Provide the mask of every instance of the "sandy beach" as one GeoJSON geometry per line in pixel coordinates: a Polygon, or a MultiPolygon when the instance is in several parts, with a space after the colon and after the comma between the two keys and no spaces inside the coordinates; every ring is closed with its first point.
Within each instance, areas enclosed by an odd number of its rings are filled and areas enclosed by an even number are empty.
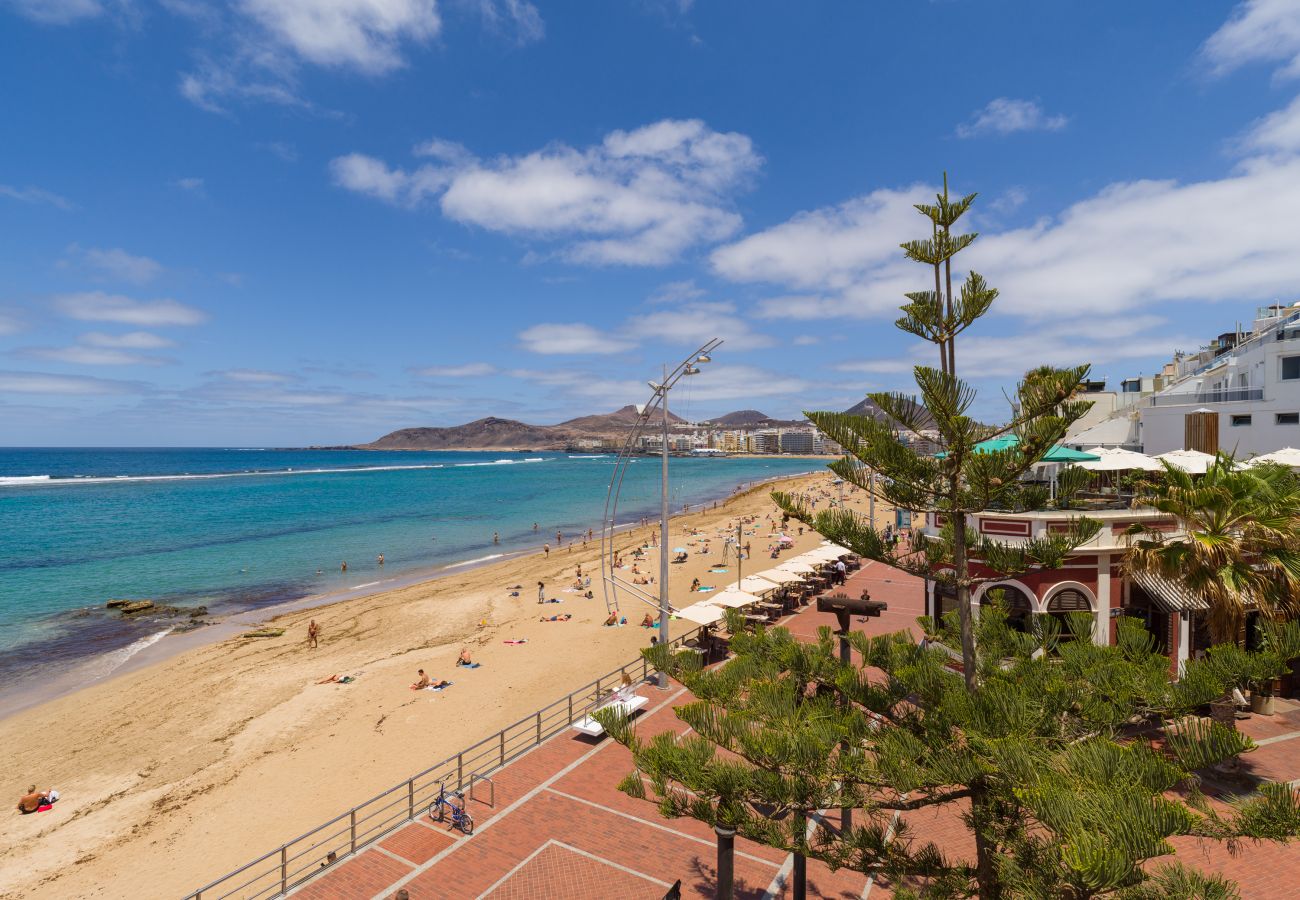
{"type": "MultiPolygon", "coordinates": [[[[601,628],[606,613],[598,571],[599,542],[516,558],[391,591],[287,614],[265,623],[285,630],[281,638],[219,640],[0,720],[0,745],[5,746],[5,789],[15,802],[31,782],[61,790],[62,798],[50,812],[21,817],[13,810],[0,845],[0,897],[165,897],[182,895],[635,657],[655,632],[636,626],[647,609],[626,598],[627,627],[601,628]],[[454,684],[443,692],[409,690],[418,668],[454,684]],[[571,590],[578,565],[593,576],[594,600],[571,590]],[[466,646],[482,667],[458,670],[453,661],[466,646]],[[314,618],[322,628],[319,648],[307,647],[307,623],[314,618]],[[538,606],[537,581],[562,603],[538,606]],[[316,683],[333,674],[356,676],[351,684],[316,683]],[[570,621],[540,622],[541,615],[572,614],[570,621]]],[[[721,588],[736,575],[708,572],[721,561],[721,532],[747,516],[758,517],[745,533],[754,553],[743,569],[750,574],[775,564],[767,556],[780,516],[763,485],[713,507],[676,517],[668,545],[692,544],[688,563],[671,567],[673,604],[681,607],[709,595],[687,595],[692,579],[721,588]],[[714,537],[707,556],[687,528],[714,537]]],[[[829,473],[791,479],[782,488],[833,496],[829,473]]],[[[626,551],[649,541],[650,528],[623,532],[616,543],[626,551]]],[[[819,544],[819,536],[805,531],[785,557],[819,544]]],[[[652,551],[639,566],[656,576],[658,556],[652,551]]],[[[865,495],[852,491],[849,505],[865,507],[865,495]]]]}

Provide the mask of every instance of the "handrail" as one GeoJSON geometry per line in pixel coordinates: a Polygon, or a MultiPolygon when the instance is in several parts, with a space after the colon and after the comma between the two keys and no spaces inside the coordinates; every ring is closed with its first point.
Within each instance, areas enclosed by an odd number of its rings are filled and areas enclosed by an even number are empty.
{"type": "MultiPolygon", "coordinates": [[[[359,851],[378,838],[417,818],[432,799],[439,783],[455,783],[457,791],[496,770],[560,732],[589,713],[600,700],[605,686],[639,665],[643,679],[649,676],[649,664],[640,656],[437,763],[185,895],[185,900],[220,900],[238,895],[243,900],[278,897],[359,851]],[[289,865],[314,854],[306,863],[291,870],[289,865]],[[370,825],[381,813],[385,817],[370,825]]],[[[669,647],[680,645],[698,633],[698,626],[669,641],[669,647]]]]}

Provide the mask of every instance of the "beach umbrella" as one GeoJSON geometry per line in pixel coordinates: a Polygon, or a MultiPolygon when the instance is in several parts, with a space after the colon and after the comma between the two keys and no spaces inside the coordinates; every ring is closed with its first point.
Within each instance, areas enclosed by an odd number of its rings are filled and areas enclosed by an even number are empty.
{"type": "Polygon", "coordinates": [[[733,588],[729,588],[710,598],[708,603],[724,607],[739,608],[760,602],[760,598],[752,594],[733,588]]]}
{"type": "Polygon", "coordinates": [[[803,564],[811,566],[815,568],[825,565],[827,561],[823,555],[817,554],[811,551],[807,551],[787,561],[787,565],[792,564],[803,564]]]}
{"type": "MultiPolygon", "coordinates": [[[[1096,461],[1099,457],[1094,454],[1071,449],[1060,445],[1056,445],[1049,449],[1042,459],[1042,463],[1056,463],[1096,461]]],[[[1010,450],[1018,446],[1019,441],[1016,435],[1002,435],[976,444],[974,450],[978,453],[987,453],[1010,450]]],[[[938,459],[946,456],[946,452],[935,454],[938,459]]]]}
{"type": "Polygon", "coordinates": [[[1091,471],[1123,471],[1128,470],[1159,471],[1163,468],[1157,460],[1143,454],[1123,449],[1113,449],[1096,447],[1086,451],[1099,457],[1099,459],[1081,462],[1077,465],[1083,469],[1091,471]]]}
{"type": "Polygon", "coordinates": [[[806,558],[818,560],[824,563],[833,562],[852,551],[837,547],[821,546],[802,555],[806,558]]]}
{"type": "Polygon", "coordinates": [[[779,585],[803,580],[803,576],[778,568],[774,568],[758,573],[755,577],[761,578],[779,585]]]}
{"type": "Polygon", "coordinates": [[[1300,449],[1287,447],[1251,459],[1246,465],[1252,465],[1266,463],[1275,463],[1294,468],[1300,468],[1300,449]]]}
{"type": "Polygon", "coordinates": [[[723,619],[724,615],[722,608],[706,603],[698,603],[676,611],[676,615],[680,618],[702,625],[711,625],[723,619]]]}
{"type": "Polygon", "coordinates": [[[1204,474],[1216,458],[1212,455],[1194,450],[1176,450],[1156,455],[1155,459],[1167,461],[1173,466],[1191,474],[1204,474]]]}
{"type": "Polygon", "coordinates": [[[789,572],[799,575],[815,574],[816,570],[814,566],[797,558],[781,564],[776,567],[777,570],[789,572]]]}
{"type": "Polygon", "coordinates": [[[738,589],[750,593],[764,593],[772,591],[779,587],[779,584],[771,581],[759,575],[748,575],[739,582],[738,589]]]}

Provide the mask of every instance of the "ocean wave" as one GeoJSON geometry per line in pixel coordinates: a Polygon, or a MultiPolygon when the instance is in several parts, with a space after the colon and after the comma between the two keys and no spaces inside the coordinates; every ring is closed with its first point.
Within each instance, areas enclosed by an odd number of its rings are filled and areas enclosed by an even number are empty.
{"type": "Polygon", "coordinates": [[[237,472],[94,476],[79,475],[67,476],[36,475],[32,476],[10,476],[0,477],[0,487],[81,485],[132,482],[176,481],[295,475],[334,474],[393,471],[443,469],[445,464],[400,465],[326,468],[290,468],[279,470],[257,470],[237,472]]]}
{"type": "Polygon", "coordinates": [[[453,468],[470,467],[499,466],[548,461],[551,458],[536,457],[538,458],[512,459],[500,459],[492,461],[484,461],[453,464],[453,468]]]}
{"type": "Polygon", "coordinates": [[[105,654],[96,661],[95,670],[91,677],[96,679],[107,677],[117,670],[134,656],[163,638],[171,632],[171,627],[140,638],[126,646],[105,654]]]}
{"type": "Polygon", "coordinates": [[[597,454],[593,455],[568,455],[568,459],[602,459],[607,457],[607,454],[597,454]]]}
{"type": "Polygon", "coordinates": [[[504,557],[504,553],[498,553],[479,558],[453,563],[443,567],[446,569],[456,568],[485,562],[504,557]]]}
{"type": "Polygon", "coordinates": [[[0,477],[0,486],[15,486],[41,484],[49,483],[53,478],[49,475],[34,475],[32,476],[12,476],[0,477]]]}

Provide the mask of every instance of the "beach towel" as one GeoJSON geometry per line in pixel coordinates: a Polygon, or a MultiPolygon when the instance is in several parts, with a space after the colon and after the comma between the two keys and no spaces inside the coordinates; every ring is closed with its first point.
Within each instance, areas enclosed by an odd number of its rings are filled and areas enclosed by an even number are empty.
{"type": "Polygon", "coordinates": [[[447,684],[439,686],[434,686],[432,685],[427,688],[427,690],[437,691],[441,691],[447,687],[453,686],[454,682],[448,682],[447,684]]]}
{"type": "Polygon", "coordinates": [[[710,573],[719,574],[727,573],[730,570],[726,568],[714,568],[710,569],[710,573]]]}
{"type": "Polygon", "coordinates": [[[518,645],[527,643],[527,639],[507,639],[502,642],[508,645],[518,645]]]}
{"type": "Polygon", "coordinates": [[[469,664],[457,663],[457,666],[462,668],[471,669],[480,667],[481,663],[474,662],[469,664]]]}
{"type": "Polygon", "coordinates": [[[697,588],[697,592],[710,592],[715,590],[715,586],[702,586],[697,588]]]}

